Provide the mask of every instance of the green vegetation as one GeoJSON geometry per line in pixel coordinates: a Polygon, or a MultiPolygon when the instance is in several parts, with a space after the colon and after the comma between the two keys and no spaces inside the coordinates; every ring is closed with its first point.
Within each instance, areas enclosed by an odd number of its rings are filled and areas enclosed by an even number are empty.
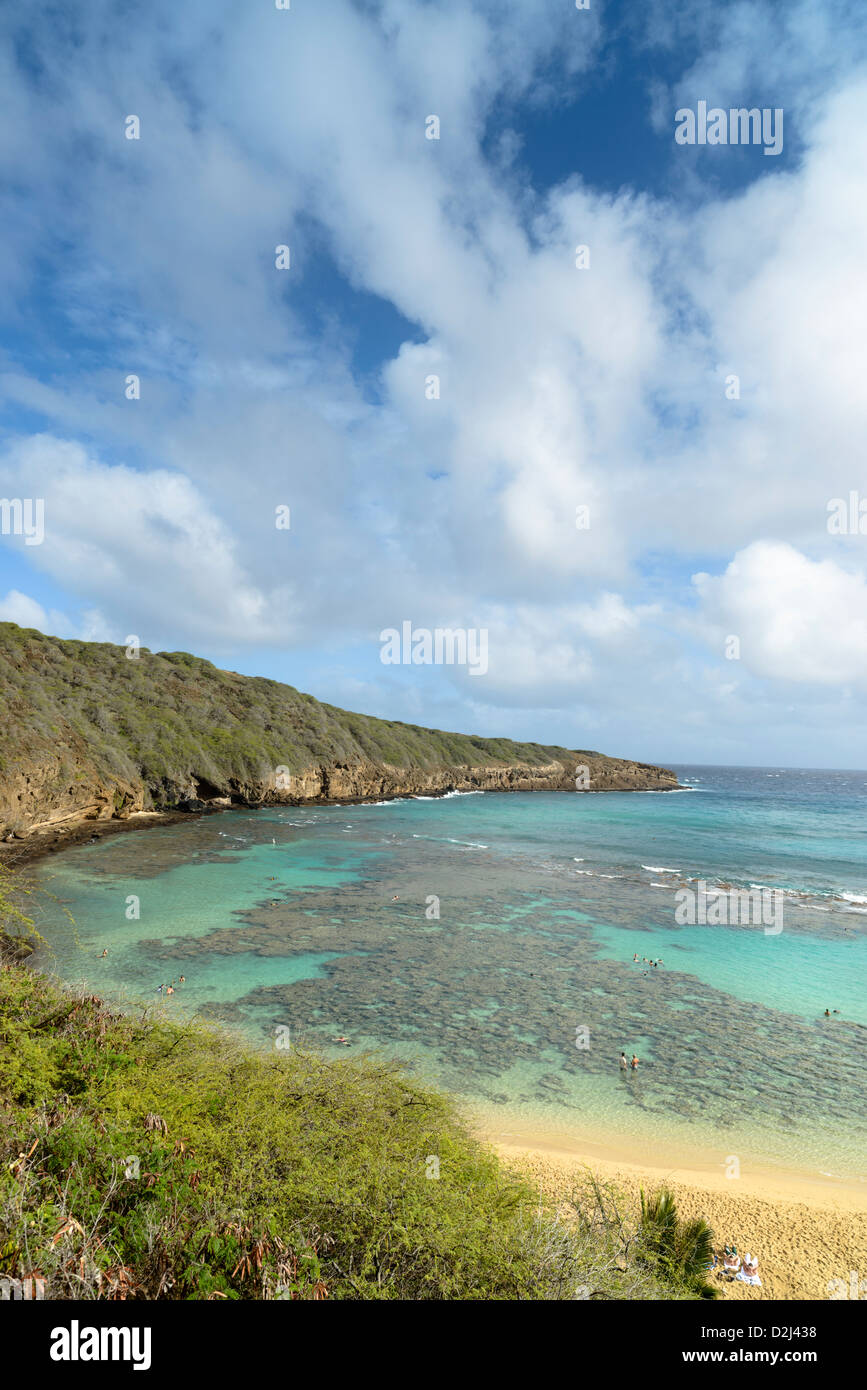
{"type": "Polygon", "coordinates": [[[312,768],[354,768],[369,772],[372,786],[390,767],[432,773],[444,768],[524,766],[534,768],[557,761],[611,763],[599,755],[550,746],[450,733],[343,711],[272,680],[240,676],[185,653],[152,653],[142,647],[137,659],[128,659],[122,646],[62,640],[4,622],[0,626],[0,693],[4,714],[0,743],[0,825],[19,834],[44,813],[83,804],[94,794],[109,814],[124,814],[133,804],[147,809],[169,806],[197,794],[206,800],[218,795],[257,800],[274,784],[275,768],[287,768],[290,776],[312,768]]]}
{"type": "MultiPolygon", "coordinates": [[[[691,1281],[633,1227],[593,1218],[599,1193],[576,1194],[566,1216],[539,1209],[539,1194],[502,1167],[495,1155],[471,1137],[449,1101],[374,1058],[332,1061],[301,1051],[257,1055],[229,1034],[206,1027],[112,1012],[95,996],[68,990],[17,963],[13,937],[24,929],[21,917],[13,927],[6,915],[7,948],[0,947],[0,1278],[42,1278],[51,1298],[530,1299],[694,1298],[691,1281]]],[[[9,878],[0,871],[0,899],[10,904],[9,878]]]]}
{"type": "Polygon", "coordinates": [[[669,1189],[663,1188],[647,1196],[641,1191],[641,1230],[645,1238],[645,1258],[657,1267],[667,1270],[673,1279],[692,1289],[701,1297],[715,1299],[720,1295],[718,1287],[710,1283],[707,1276],[714,1255],[714,1240],[713,1231],[705,1220],[699,1217],[683,1220],[678,1215],[675,1199],[669,1189]]]}
{"type": "Polygon", "coordinates": [[[19,875],[14,877],[7,871],[0,867],[0,962],[22,962],[30,956],[42,939],[35,930],[31,919],[23,909],[22,904],[32,890],[26,880],[19,875]]]}

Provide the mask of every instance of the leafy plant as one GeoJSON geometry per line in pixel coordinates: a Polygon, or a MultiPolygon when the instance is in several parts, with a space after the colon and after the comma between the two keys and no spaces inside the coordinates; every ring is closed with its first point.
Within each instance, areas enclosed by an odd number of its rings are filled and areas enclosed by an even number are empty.
{"type": "Polygon", "coordinates": [[[641,1230],[645,1244],[645,1257],[662,1269],[671,1277],[692,1289],[701,1297],[710,1299],[719,1297],[719,1289],[707,1280],[706,1275],[713,1256],[714,1233],[707,1222],[699,1217],[684,1220],[679,1217],[675,1198],[669,1189],[663,1187],[648,1196],[641,1189],[641,1230]]]}

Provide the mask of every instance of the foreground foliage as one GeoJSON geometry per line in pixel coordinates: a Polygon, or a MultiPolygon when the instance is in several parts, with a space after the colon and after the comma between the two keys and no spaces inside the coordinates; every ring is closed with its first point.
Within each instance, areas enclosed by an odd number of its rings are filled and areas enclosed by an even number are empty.
{"type": "Polygon", "coordinates": [[[304,1052],[256,1053],[231,1035],[198,1023],[165,1022],[144,1007],[138,1015],[114,1013],[97,996],[68,990],[19,963],[27,920],[0,869],[0,1278],[42,1278],[48,1298],[558,1299],[694,1297],[689,1277],[632,1229],[624,1241],[622,1222],[587,1215],[592,1205],[577,1199],[563,1215],[540,1209],[540,1195],[502,1167],[496,1156],[469,1135],[449,1099],[417,1084],[375,1058],[331,1061],[304,1052]]]}
{"type": "Polygon", "coordinates": [[[679,1216],[673,1194],[665,1187],[647,1196],[641,1191],[641,1228],[646,1244],[645,1257],[666,1270],[676,1279],[706,1299],[716,1299],[720,1289],[709,1281],[708,1274],[714,1254],[714,1234],[708,1223],[701,1217],[684,1219],[679,1216]]]}

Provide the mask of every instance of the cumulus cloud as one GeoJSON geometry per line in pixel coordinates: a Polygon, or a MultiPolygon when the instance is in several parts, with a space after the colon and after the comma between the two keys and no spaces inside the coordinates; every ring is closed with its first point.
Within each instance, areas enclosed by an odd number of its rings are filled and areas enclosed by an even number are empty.
{"type": "Polygon", "coordinates": [[[42,632],[62,637],[79,636],[73,623],[62,613],[56,610],[47,610],[34,599],[15,589],[10,589],[0,601],[0,621],[14,623],[24,628],[32,628],[42,632]]]}
{"type": "MultiPolygon", "coordinates": [[[[727,193],[684,151],[681,196],[599,192],[579,175],[536,196],[489,154],[502,102],[530,108],[589,82],[604,37],[599,14],[522,0],[293,7],[158,3],[120,15],[108,0],[96,0],[73,25],[35,11],[27,41],[40,63],[15,62],[21,21],[0,16],[0,76],[21,135],[0,132],[0,168],[10,189],[0,301],[11,327],[26,331],[29,293],[47,312],[42,369],[6,350],[0,380],[6,410],[45,429],[9,440],[1,463],[4,493],[46,497],[46,542],[25,557],[122,639],[223,653],[350,644],[369,655],[379,630],[407,619],[426,626],[490,627],[492,664],[484,686],[446,669],[436,698],[495,723],[497,710],[560,711],[536,731],[552,736],[576,717],[652,730],[675,706],[685,726],[739,725],[749,674],[815,685],[819,667],[860,683],[856,662],[832,654],[859,631],[860,582],[840,567],[825,525],[827,500],[859,486],[864,425],[867,198],[867,100],[856,9],[847,3],[654,7],[636,43],[684,47],[690,59],[664,101],[713,88],[725,102],[754,81],[756,43],[778,32],[770,75],[797,117],[798,160],[727,193]],[[793,554],[825,591],[837,575],[821,659],[803,655],[782,614],[802,575],[793,554]],[[360,324],[362,369],[345,331],[344,305],[354,293],[380,297],[407,326],[404,340],[377,351],[370,319],[360,324]],[[710,673],[690,615],[697,595],[705,623],[744,629],[741,668],[710,673]],[[49,272],[37,228],[64,226],[49,272]],[[123,399],[126,373],[141,374],[141,400],[123,399]],[[275,270],[274,247],[291,244],[292,271],[275,270]],[[122,138],[128,113],[141,116],[141,141],[122,138]],[[291,506],[291,531],[274,529],[277,505],[291,506]],[[423,138],[429,113],[441,117],[440,141],[423,138]],[[748,585],[767,596],[749,624],[748,585]],[[576,267],[576,246],[589,247],[589,267],[576,267]]],[[[355,679],[387,713],[407,696],[378,680],[355,679]]]]}
{"type": "Polygon", "coordinates": [[[45,536],[33,562],[70,592],[95,600],[149,645],[150,632],[174,632],[210,641],[228,638],[277,642],[291,635],[293,601],[289,593],[265,595],[250,583],[237,559],[231,534],[186,477],[163,470],[141,472],[121,465],[109,466],[92,457],[78,444],[43,435],[15,443],[2,460],[2,471],[11,489],[25,494],[34,479],[38,479],[45,510],[45,536]]]}
{"type": "Polygon", "coordinates": [[[790,545],[778,542],[756,542],[738,553],[720,577],[700,573],[693,577],[705,618],[718,631],[739,637],[741,662],[757,675],[783,681],[814,683],[820,685],[867,685],[867,579],[863,572],[849,572],[832,560],[812,561],[790,545]]]}

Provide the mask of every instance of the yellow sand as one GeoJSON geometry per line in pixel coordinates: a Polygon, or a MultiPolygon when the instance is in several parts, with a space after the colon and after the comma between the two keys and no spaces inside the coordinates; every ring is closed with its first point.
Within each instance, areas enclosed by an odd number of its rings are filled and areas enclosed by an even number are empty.
{"type": "Polygon", "coordinates": [[[748,1252],[758,1258],[762,1288],[718,1279],[724,1299],[829,1299],[829,1280],[843,1280],[850,1298],[851,1272],[864,1283],[859,1296],[867,1297],[867,1185],[814,1181],[802,1176],[754,1169],[733,1180],[714,1168],[662,1166],[650,1155],[647,1162],[637,1163],[617,1152],[604,1154],[600,1145],[573,1146],[563,1138],[516,1136],[507,1139],[490,1129],[484,1137],[495,1146],[505,1161],[536,1183],[546,1197],[563,1202],[588,1166],[602,1179],[614,1180],[623,1191],[638,1200],[640,1187],[648,1190],[665,1183],[675,1194],[682,1216],[705,1216],[716,1234],[719,1254],[724,1243],[734,1243],[741,1254],[748,1252]]]}

